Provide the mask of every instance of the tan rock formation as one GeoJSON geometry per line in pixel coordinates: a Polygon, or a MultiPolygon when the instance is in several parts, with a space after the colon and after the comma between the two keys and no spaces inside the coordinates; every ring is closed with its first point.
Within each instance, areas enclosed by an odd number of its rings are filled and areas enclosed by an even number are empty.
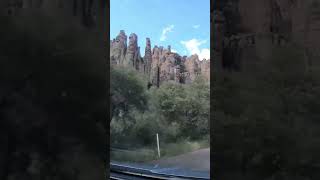
{"type": "Polygon", "coordinates": [[[170,81],[175,81],[175,76],[176,76],[175,72],[176,66],[176,62],[177,60],[175,54],[172,53],[168,54],[170,53],[166,54],[163,57],[164,60],[163,61],[160,65],[161,72],[160,73],[160,80],[161,82],[170,81]]]}
{"type": "Polygon", "coordinates": [[[194,55],[190,57],[185,56],[181,57],[179,54],[171,52],[171,45],[167,49],[162,46],[157,46],[155,45],[151,52],[151,43],[150,38],[146,38],[145,56],[141,59],[140,52],[140,47],[138,47],[138,38],[136,34],[132,33],[129,38],[128,48],[126,45],[126,36],[123,30],[115,39],[111,41],[110,54],[110,58],[111,64],[122,65],[132,67],[136,69],[136,70],[149,76],[149,80],[152,85],[158,86],[164,82],[172,81],[179,83],[191,83],[194,81],[195,77],[199,75],[203,72],[204,78],[210,80],[210,63],[205,59],[202,64],[197,55],[194,55]]]}
{"type": "Polygon", "coordinates": [[[125,66],[130,66],[134,68],[138,69],[139,62],[138,57],[139,59],[139,51],[138,42],[138,38],[136,34],[132,33],[129,37],[129,42],[126,54],[126,57],[124,63],[125,66]]]}
{"type": "Polygon", "coordinates": [[[160,53],[160,48],[159,50],[158,46],[154,46],[152,53],[151,71],[150,74],[150,82],[154,85],[158,84],[158,77],[157,79],[159,72],[159,70],[160,66],[159,68],[160,63],[159,65],[160,53]]]}
{"type": "Polygon", "coordinates": [[[206,60],[204,60],[200,61],[200,71],[202,76],[209,82],[210,82],[210,59],[206,60]]]}
{"type": "Polygon", "coordinates": [[[125,30],[121,30],[119,34],[116,38],[111,41],[110,48],[110,56],[111,64],[114,64],[123,65],[124,61],[125,61],[125,57],[127,48],[127,37],[124,31],[125,30]]]}
{"type": "Polygon", "coordinates": [[[190,74],[188,74],[190,79],[191,80],[186,83],[191,83],[195,79],[198,74],[199,76],[200,71],[199,64],[199,59],[198,55],[192,55],[186,59],[185,64],[185,70],[190,74]]]}
{"type": "Polygon", "coordinates": [[[150,38],[146,38],[146,45],[145,52],[144,61],[146,65],[145,72],[148,74],[150,74],[151,68],[152,58],[151,45],[150,38]]]}

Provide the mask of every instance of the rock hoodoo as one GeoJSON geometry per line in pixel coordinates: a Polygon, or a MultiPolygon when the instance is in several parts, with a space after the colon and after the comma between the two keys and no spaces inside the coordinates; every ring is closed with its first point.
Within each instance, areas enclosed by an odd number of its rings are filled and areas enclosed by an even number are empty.
{"type": "Polygon", "coordinates": [[[150,38],[146,38],[146,45],[145,52],[144,61],[146,66],[145,67],[145,72],[148,74],[150,74],[151,68],[152,58],[151,45],[150,38]]]}
{"type": "Polygon", "coordinates": [[[206,80],[210,81],[210,60],[199,60],[198,55],[193,55],[189,57],[185,56],[181,56],[177,53],[171,51],[171,47],[169,44],[168,48],[163,48],[163,46],[159,46],[155,45],[151,51],[151,42],[150,38],[146,38],[146,42],[145,53],[143,59],[140,54],[140,47],[138,47],[138,37],[136,34],[132,33],[129,38],[128,47],[126,43],[127,37],[122,29],[119,34],[115,39],[111,40],[110,53],[110,60],[112,65],[121,65],[133,68],[140,72],[148,75],[150,83],[155,86],[161,85],[161,83],[170,81],[178,83],[192,83],[197,76],[203,76],[206,80]]]}
{"type": "Polygon", "coordinates": [[[127,37],[124,31],[122,30],[121,30],[118,36],[113,40],[111,42],[110,56],[111,64],[124,64],[125,59],[126,55],[127,45],[127,37]]]}

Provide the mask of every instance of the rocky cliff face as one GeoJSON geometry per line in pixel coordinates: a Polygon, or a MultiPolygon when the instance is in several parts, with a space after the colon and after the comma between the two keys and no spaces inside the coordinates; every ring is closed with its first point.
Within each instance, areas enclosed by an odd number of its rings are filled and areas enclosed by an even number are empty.
{"type": "Polygon", "coordinates": [[[316,60],[320,57],[318,46],[320,48],[320,2],[317,0],[230,0],[224,1],[220,0],[216,4],[214,11],[214,24],[213,26],[215,34],[214,39],[214,52],[218,62],[216,62],[217,68],[239,70],[247,68],[249,58],[254,63],[257,59],[266,60],[272,52],[271,51],[272,47],[291,45],[298,45],[303,47],[306,57],[306,71],[309,65],[313,66],[320,63],[316,60]]]}
{"type": "Polygon", "coordinates": [[[110,50],[110,56],[111,64],[124,64],[127,48],[127,37],[124,31],[120,31],[119,35],[114,39],[109,43],[111,43],[110,50]]]}
{"type": "Polygon", "coordinates": [[[138,37],[136,34],[132,33],[129,37],[129,42],[127,46],[127,36],[123,30],[121,30],[118,36],[114,39],[110,41],[110,60],[111,64],[135,68],[137,70],[144,73],[147,72],[146,68],[147,64],[144,61],[140,54],[140,48],[138,45],[138,37]]]}
{"type": "Polygon", "coordinates": [[[195,79],[199,72],[199,60],[197,55],[193,55],[189,57],[187,57],[187,58],[184,64],[185,64],[185,69],[187,73],[186,76],[186,83],[190,83],[195,79]]]}
{"type": "Polygon", "coordinates": [[[202,60],[204,61],[200,61],[200,72],[207,81],[210,81],[210,61],[208,60],[202,60]]]}
{"type": "Polygon", "coordinates": [[[146,38],[146,45],[145,52],[144,61],[146,66],[145,67],[145,72],[149,74],[150,74],[151,70],[152,56],[151,47],[151,43],[150,38],[146,38]]]}
{"type": "Polygon", "coordinates": [[[124,63],[124,65],[129,66],[131,66],[137,69],[138,71],[139,67],[139,58],[141,58],[137,56],[139,55],[138,38],[137,35],[133,33],[129,37],[129,42],[127,51],[124,63]]]}
{"type": "Polygon", "coordinates": [[[198,55],[193,55],[189,57],[183,56],[183,57],[176,53],[171,52],[171,45],[166,48],[159,46],[155,45],[151,51],[151,42],[150,38],[146,38],[145,56],[142,58],[140,54],[140,47],[138,47],[138,36],[134,33],[130,35],[129,39],[129,43],[128,48],[126,42],[126,36],[123,30],[121,30],[118,36],[109,43],[111,43],[110,50],[110,58],[111,64],[116,65],[121,65],[135,68],[138,72],[144,73],[148,75],[150,83],[158,87],[161,83],[170,81],[180,83],[191,83],[195,80],[196,76],[202,75],[206,80],[210,81],[210,60],[206,60],[200,61],[198,55]]]}

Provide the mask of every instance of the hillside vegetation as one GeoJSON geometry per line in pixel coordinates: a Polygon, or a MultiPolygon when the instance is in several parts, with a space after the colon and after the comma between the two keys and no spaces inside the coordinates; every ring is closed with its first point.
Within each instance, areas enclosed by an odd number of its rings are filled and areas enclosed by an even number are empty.
{"type": "MultiPolygon", "coordinates": [[[[126,149],[145,148],[156,148],[156,133],[159,133],[160,143],[164,146],[163,144],[178,144],[184,142],[188,144],[186,141],[195,141],[206,140],[208,146],[209,142],[210,91],[209,83],[200,76],[191,84],[166,83],[157,88],[155,87],[147,88],[148,81],[145,76],[129,68],[112,67],[111,72],[111,108],[112,120],[110,124],[111,143],[111,147],[118,147],[126,149]]],[[[173,155],[185,151],[172,146],[167,151],[177,148],[177,151],[169,153],[173,155]]]]}

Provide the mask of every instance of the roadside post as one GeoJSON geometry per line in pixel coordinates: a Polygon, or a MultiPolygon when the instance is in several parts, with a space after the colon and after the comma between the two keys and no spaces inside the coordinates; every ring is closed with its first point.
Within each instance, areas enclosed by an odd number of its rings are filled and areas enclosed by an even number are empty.
{"type": "Polygon", "coordinates": [[[158,132],[156,135],[157,139],[157,143],[158,157],[160,158],[161,157],[160,154],[159,139],[158,132]]]}

